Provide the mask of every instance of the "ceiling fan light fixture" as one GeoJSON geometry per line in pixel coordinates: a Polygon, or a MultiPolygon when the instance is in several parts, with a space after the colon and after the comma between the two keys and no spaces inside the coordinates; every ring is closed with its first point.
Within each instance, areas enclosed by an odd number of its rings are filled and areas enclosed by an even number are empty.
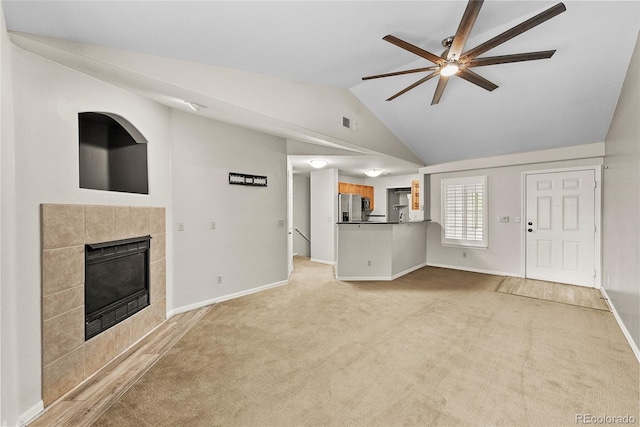
{"type": "Polygon", "coordinates": [[[372,169],[364,172],[367,176],[372,177],[377,177],[382,174],[382,170],[376,169],[372,169]]]}
{"type": "Polygon", "coordinates": [[[449,61],[445,66],[441,68],[440,73],[443,76],[447,76],[445,77],[451,76],[457,73],[458,73],[459,69],[458,63],[455,61],[449,61]]]}
{"type": "Polygon", "coordinates": [[[318,159],[314,159],[309,161],[310,165],[314,168],[318,169],[322,168],[328,164],[328,162],[324,160],[318,159]]]}

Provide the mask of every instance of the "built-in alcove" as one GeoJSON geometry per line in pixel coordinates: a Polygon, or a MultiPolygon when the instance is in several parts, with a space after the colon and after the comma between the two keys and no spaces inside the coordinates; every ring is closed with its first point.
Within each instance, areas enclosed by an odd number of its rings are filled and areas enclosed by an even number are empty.
{"type": "Polygon", "coordinates": [[[84,112],[78,114],[79,126],[79,178],[80,188],[144,194],[148,194],[147,139],[128,121],[122,117],[113,113],[97,112],[84,112]]]}

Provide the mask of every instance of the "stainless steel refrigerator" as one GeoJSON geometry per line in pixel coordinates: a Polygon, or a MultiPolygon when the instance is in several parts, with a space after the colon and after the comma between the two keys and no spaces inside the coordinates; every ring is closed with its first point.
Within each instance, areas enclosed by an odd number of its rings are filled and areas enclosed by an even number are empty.
{"type": "Polygon", "coordinates": [[[350,194],[338,193],[338,222],[355,222],[362,221],[362,195],[350,194]]]}

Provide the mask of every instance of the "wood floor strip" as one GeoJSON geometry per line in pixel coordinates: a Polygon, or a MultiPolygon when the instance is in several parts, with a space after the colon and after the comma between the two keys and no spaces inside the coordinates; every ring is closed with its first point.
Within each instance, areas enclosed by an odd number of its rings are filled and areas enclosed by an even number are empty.
{"type": "Polygon", "coordinates": [[[507,277],[501,283],[496,290],[497,292],[538,299],[606,311],[610,311],[606,302],[602,297],[597,289],[559,283],[512,277],[507,277]]]}
{"type": "Polygon", "coordinates": [[[167,352],[206,314],[210,306],[173,316],[163,323],[140,341],[120,355],[90,378],[72,390],[52,405],[37,419],[28,426],[32,427],[49,427],[53,426],[70,427],[89,427],[167,352]]]}

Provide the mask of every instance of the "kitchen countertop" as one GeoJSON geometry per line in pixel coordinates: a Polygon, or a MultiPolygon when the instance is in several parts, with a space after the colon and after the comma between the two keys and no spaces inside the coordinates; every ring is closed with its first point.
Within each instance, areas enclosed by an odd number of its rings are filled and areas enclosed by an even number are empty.
{"type": "Polygon", "coordinates": [[[388,222],[370,221],[353,221],[349,222],[338,222],[336,223],[340,225],[347,224],[359,224],[357,225],[364,224],[399,224],[399,222],[388,222]]]}
{"type": "Polygon", "coordinates": [[[368,221],[364,221],[342,222],[337,222],[338,225],[347,224],[373,224],[371,225],[380,224],[384,225],[387,224],[395,224],[416,223],[429,222],[432,220],[419,220],[415,221],[405,221],[401,222],[397,221],[393,222],[368,221]]]}

